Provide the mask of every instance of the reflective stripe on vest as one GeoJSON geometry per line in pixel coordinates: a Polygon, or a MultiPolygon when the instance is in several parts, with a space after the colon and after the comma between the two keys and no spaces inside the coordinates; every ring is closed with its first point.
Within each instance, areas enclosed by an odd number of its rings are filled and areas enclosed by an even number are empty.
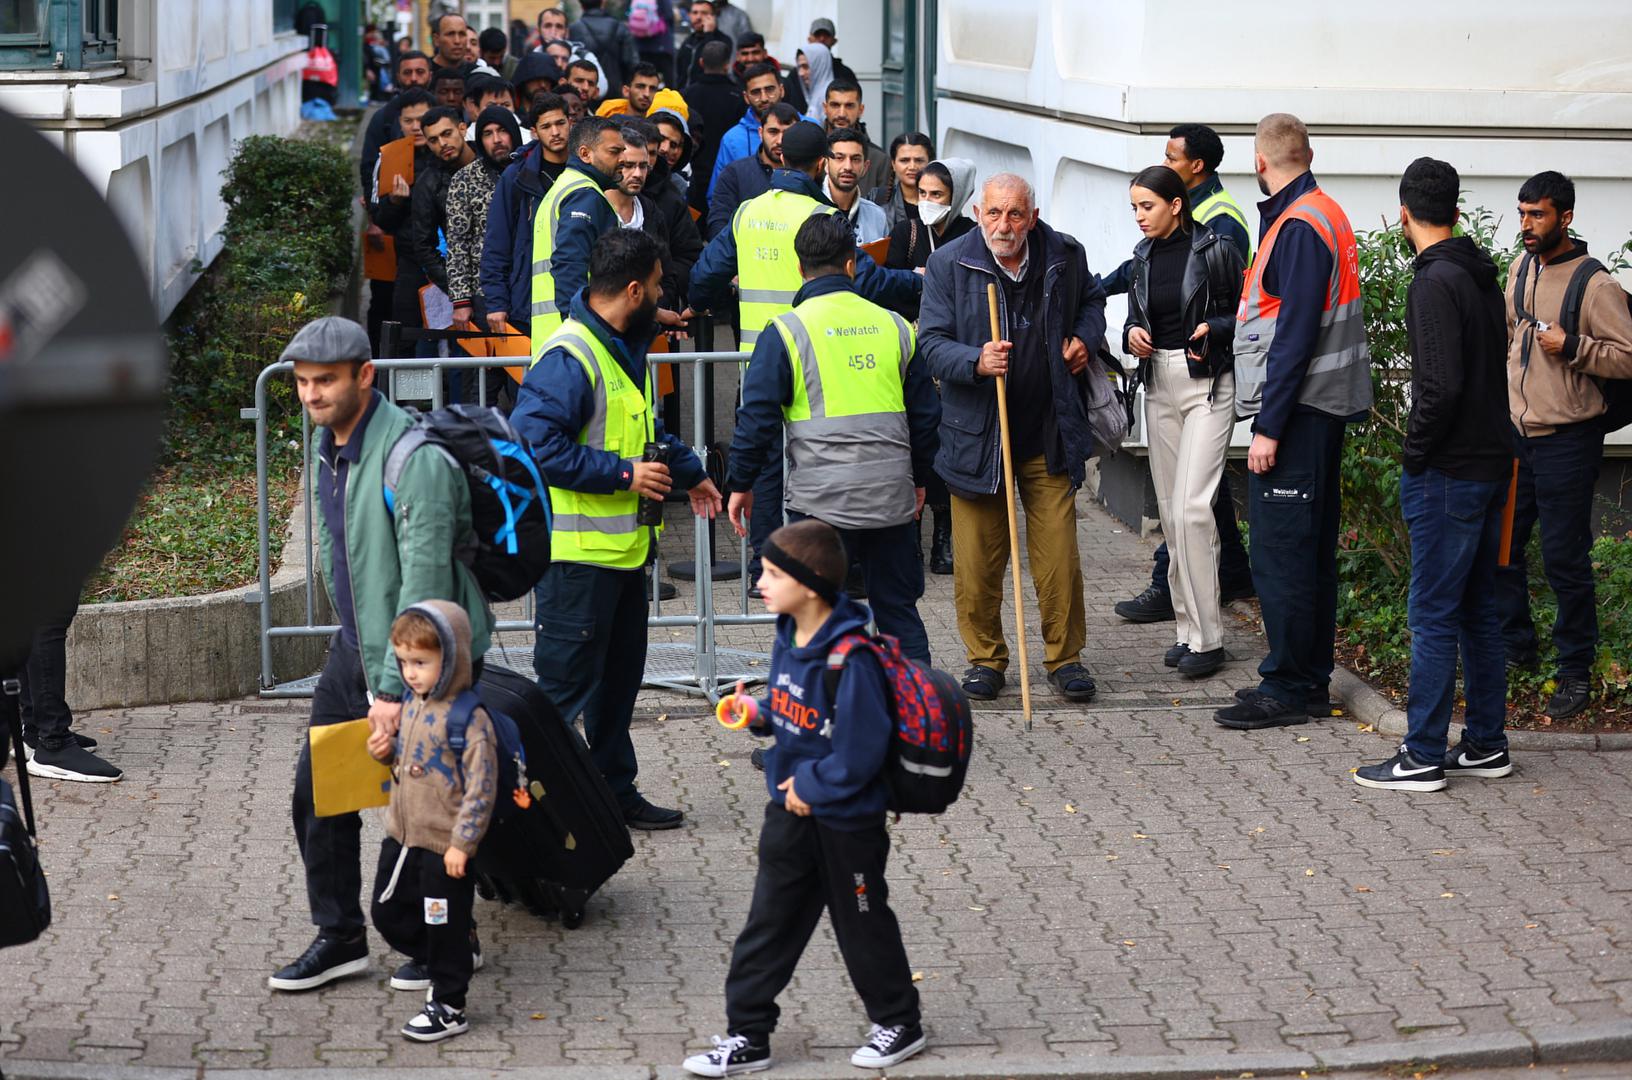
{"type": "Polygon", "coordinates": [[[564,321],[559,304],[570,303],[572,297],[556,298],[551,263],[559,231],[561,204],[569,194],[583,189],[600,190],[595,180],[574,168],[565,171],[545,196],[533,221],[530,323],[530,349],[535,360],[542,353],[544,344],[564,321]]]}
{"type": "Polygon", "coordinates": [[[799,227],[814,212],[832,213],[836,210],[807,195],[776,188],[744,203],[736,212],[731,226],[737,252],[739,295],[739,322],[743,348],[751,350],[764,328],[773,318],[792,309],[795,296],[803,284],[793,242],[799,227]]]}
{"type": "MultiPolygon", "coordinates": [[[[613,453],[625,460],[638,460],[654,434],[651,382],[649,368],[642,387],[636,387],[607,348],[585,325],[569,318],[545,344],[538,355],[560,347],[582,366],[592,391],[593,407],[592,417],[575,439],[579,445],[613,453]]],[[[618,568],[638,568],[646,563],[650,539],[649,528],[636,524],[639,496],[627,490],[598,495],[552,486],[549,490],[553,514],[550,551],[553,561],[593,564],[618,568]]]]}
{"type": "Polygon", "coordinates": [[[1298,393],[1298,403],[1338,417],[1369,409],[1372,402],[1368,347],[1365,334],[1356,240],[1348,219],[1336,202],[1317,188],[1294,201],[1271,226],[1248,271],[1237,313],[1234,343],[1237,416],[1254,416],[1260,411],[1267,372],[1267,355],[1274,338],[1280,298],[1263,291],[1261,277],[1283,225],[1294,220],[1307,222],[1332,252],[1332,267],[1325,304],[1310,361],[1298,393]]]}
{"type": "Polygon", "coordinates": [[[791,402],[783,410],[787,431],[786,499],[789,508],[843,528],[880,528],[912,520],[915,502],[909,427],[904,400],[904,379],[914,347],[913,329],[903,318],[846,290],[816,297],[771,320],[788,350],[793,378],[791,402]]]}
{"type": "Polygon", "coordinates": [[[1228,193],[1221,188],[1193,207],[1193,219],[1203,225],[1220,216],[1227,216],[1235,220],[1247,234],[1249,238],[1249,252],[1251,248],[1251,232],[1243,212],[1239,206],[1228,193]]]}

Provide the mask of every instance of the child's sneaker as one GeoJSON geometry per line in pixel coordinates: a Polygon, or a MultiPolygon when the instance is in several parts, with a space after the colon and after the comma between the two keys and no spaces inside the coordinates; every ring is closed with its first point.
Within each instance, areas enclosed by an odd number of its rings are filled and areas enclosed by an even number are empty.
{"type": "Polygon", "coordinates": [[[463,1012],[433,1000],[427,1002],[422,1012],[415,1016],[403,1026],[400,1033],[412,1040],[422,1042],[435,1042],[467,1032],[470,1026],[463,1012]]]}
{"type": "Polygon", "coordinates": [[[851,1056],[852,1065],[863,1068],[888,1068],[908,1059],[923,1049],[928,1042],[920,1024],[907,1026],[882,1027],[874,1024],[869,1040],[851,1056]]]}
{"type": "Polygon", "coordinates": [[[396,969],[389,981],[390,987],[395,990],[404,991],[424,991],[431,987],[432,982],[426,965],[418,961],[409,960],[396,969]]]}
{"type": "Polygon", "coordinates": [[[714,1049],[688,1058],[683,1062],[683,1068],[694,1075],[719,1078],[769,1069],[772,1063],[768,1041],[756,1044],[747,1035],[734,1035],[723,1039],[717,1036],[713,1037],[714,1049]]]}

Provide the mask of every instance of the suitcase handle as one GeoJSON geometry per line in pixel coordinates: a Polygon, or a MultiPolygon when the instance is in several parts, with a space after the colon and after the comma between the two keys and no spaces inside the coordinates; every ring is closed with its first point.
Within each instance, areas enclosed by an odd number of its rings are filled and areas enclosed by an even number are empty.
{"type": "Polygon", "coordinates": [[[20,699],[21,691],[20,680],[16,678],[7,678],[0,682],[0,698],[4,699],[3,707],[6,711],[10,737],[14,748],[17,776],[27,829],[31,837],[37,837],[21,719],[20,699]]]}

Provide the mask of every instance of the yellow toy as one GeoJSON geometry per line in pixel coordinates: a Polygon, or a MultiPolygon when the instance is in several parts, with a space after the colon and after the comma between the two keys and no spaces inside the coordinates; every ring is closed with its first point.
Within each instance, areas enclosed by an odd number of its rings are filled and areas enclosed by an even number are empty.
{"type": "Polygon", "coordinates": [[[752,696],[738,692],[721,697],[716,709],[716,716],[721,725],[730,730],[741,730],[755,723],[758,718],[758,703],[752,696]]]}

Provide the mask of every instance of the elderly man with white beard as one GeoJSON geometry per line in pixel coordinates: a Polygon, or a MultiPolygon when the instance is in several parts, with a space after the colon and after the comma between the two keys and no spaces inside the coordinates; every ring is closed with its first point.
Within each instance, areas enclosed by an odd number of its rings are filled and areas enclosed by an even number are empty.
{"type": "Polygon", "coordinates": [[[1009,550],[994,376],[1006,376],[1016,488],[1026,514],[1028,556],[1042,621],[1047,675],[1056,692],[1071,701],[1092,700],[1097,687],[1079,657],[1086,644],[1084,600],[1076,533],[1075,498],[1094,446],[1085,410],[1085,370],[1105,331],[1105,295],[1077,240],[1040,222],[1031,184],[1015,174],[997,174],[986,181],[978,210],[979,227],[938,250],[927,263],[920,322],[920,349],[941,386],[943,415],[936,471],[947,481],[952,503],[955,607],[969,665],[961,682],[972,698],[992,699],[1003,689],[1009,656],[1000,613],[1009,550]],[[997,284],[1001,341],[991,342],[987,288],[997,284]]]}

